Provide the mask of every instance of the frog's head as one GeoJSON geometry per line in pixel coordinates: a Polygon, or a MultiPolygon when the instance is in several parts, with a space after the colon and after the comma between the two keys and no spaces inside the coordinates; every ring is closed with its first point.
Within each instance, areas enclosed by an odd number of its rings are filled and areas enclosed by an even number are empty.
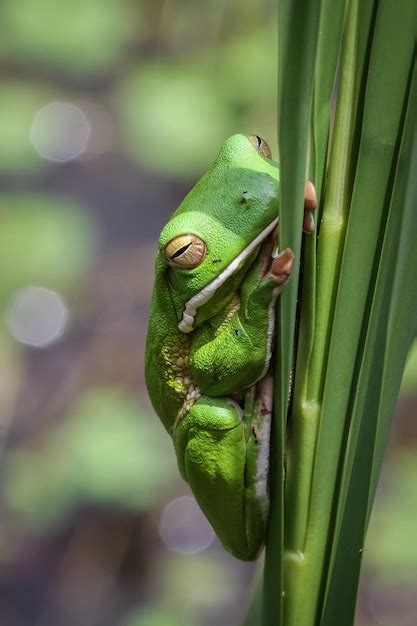
{"type": "Polygon", "coordinates": [[[278,166],[271,158],[271,152],[267,143],[258,136],[238,134],[232,136],[224,143],[214,164],[190,192],[172,216],[160,235],[157,270],[165,275],[177,316],[179,329],[187,334],[224,308],[233,296],[264,239],[272,232],[278,222],[278,187],[279,179],[278,166]]]}

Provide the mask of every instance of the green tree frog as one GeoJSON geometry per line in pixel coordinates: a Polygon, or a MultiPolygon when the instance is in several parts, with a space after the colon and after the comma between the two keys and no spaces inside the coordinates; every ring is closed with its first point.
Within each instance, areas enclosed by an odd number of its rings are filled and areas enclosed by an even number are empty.
{"type": "MultiPolygon", "coordinates": [[[[293,252],[288,248],[277,254],[277,241],[279,170],[265,141],[256,135],[236,134],[226,141],[213,165],[190,192],[173,214],[160,235],[146,349],[145,375],[151,402],[173,441],[180,471],[225,548],[239,559],[254,560],[263,546],[268,512],[268,482],[272,389],[270,366],[277,298],[289,279],[293,263],[293,252]]],[[[311,206],[315,188],[307,186],[304,230],[312,230],[311,206]]]]}

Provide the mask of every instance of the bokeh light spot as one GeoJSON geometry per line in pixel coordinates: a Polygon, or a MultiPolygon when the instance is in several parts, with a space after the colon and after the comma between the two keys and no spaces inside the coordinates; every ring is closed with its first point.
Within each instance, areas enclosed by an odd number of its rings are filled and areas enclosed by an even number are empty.
{"type": "Polygon", "coordinates": [[[162,513],[160,522],[159,531],[162,540],[168,549],[172,551],[187,554],[192,554],[200,551],[206,548],[212,543],[214,536],[213,530],[192,496],[182,496],[172,501],[166,505],[162,513]]]}
{"type": "Polygon", "coordinates": [[[6,322],[12,336],[19,342],[35,347],[45,347],[59,339],[65,331],[68,320],[68,310],[60,295],[55,292],[42,287],[34,286],[27,286],[16,292],[12,298],[6,316],[6,322]]]}
{"type": "Polygon", "coordinates": [[[90,125],[85,114],[81,108],[73,104],[64,102],[52,102],[37,110],[34,116],[30,133],[30,140],[35,150],[41,157],[51,161],[64,162],[77,158],[84,152],[87,146],[90,134],[90,125]]]}

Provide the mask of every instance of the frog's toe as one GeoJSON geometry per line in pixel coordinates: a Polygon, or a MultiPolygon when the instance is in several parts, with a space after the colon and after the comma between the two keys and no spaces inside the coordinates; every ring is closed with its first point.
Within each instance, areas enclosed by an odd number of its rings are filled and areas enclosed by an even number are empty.
{"type": "Polygon", "coordinates": [[[304,193],[304,209],[303,228],[303,232],[307,234],[311,234],[314,230],[315,226],[314,217],[314,212],[317,207],[317,196],[315,186],[310,180],[307,180],[305,184],[304,193]]]}
{"type": "Polygon", "coordinates": [[[275,258],[272,263],[270,271],[271,276],[273,277],[277,285],[284,285],[288,281],[292,271],[294,260],[294,254],[290,248],[287,248],[275,258]]]}

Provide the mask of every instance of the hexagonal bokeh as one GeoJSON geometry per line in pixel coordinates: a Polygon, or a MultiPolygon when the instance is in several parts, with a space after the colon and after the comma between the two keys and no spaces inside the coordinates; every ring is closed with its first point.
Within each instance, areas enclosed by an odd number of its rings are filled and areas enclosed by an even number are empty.
{"type": "Polygon", "coordinates": [[[185,554],[192,554],[200,551],[208,547],[212,542],[214,538],[214,533],[210,525],[193,497],[189,496],[182,496],[173,500],[166,505],[162,513],[160,522],[159,531],[160,536],[165,545],[169,550],[185,554]]]}
{"type": "Polygon", "coordinates": [[[6,323],[11,334],[17,341],[34,347],[43,348],[58,340],[64,334],[68,320],[68,310],[63,300],[59,294],[46,288],[30,285],[19,290],[12,297],[6,316],[6,323]]]}
{"type": "Polygon", "coordinates": [[[70,103],[62,102],[52,102],[37,110],[34,116],[30,133],[30,140],[37,153],[44,159],[59,162],[66,162],[74,159],[84,153],[88,144],[90,133],[90,124],[84,112],[80,107],[70,103]]]}

